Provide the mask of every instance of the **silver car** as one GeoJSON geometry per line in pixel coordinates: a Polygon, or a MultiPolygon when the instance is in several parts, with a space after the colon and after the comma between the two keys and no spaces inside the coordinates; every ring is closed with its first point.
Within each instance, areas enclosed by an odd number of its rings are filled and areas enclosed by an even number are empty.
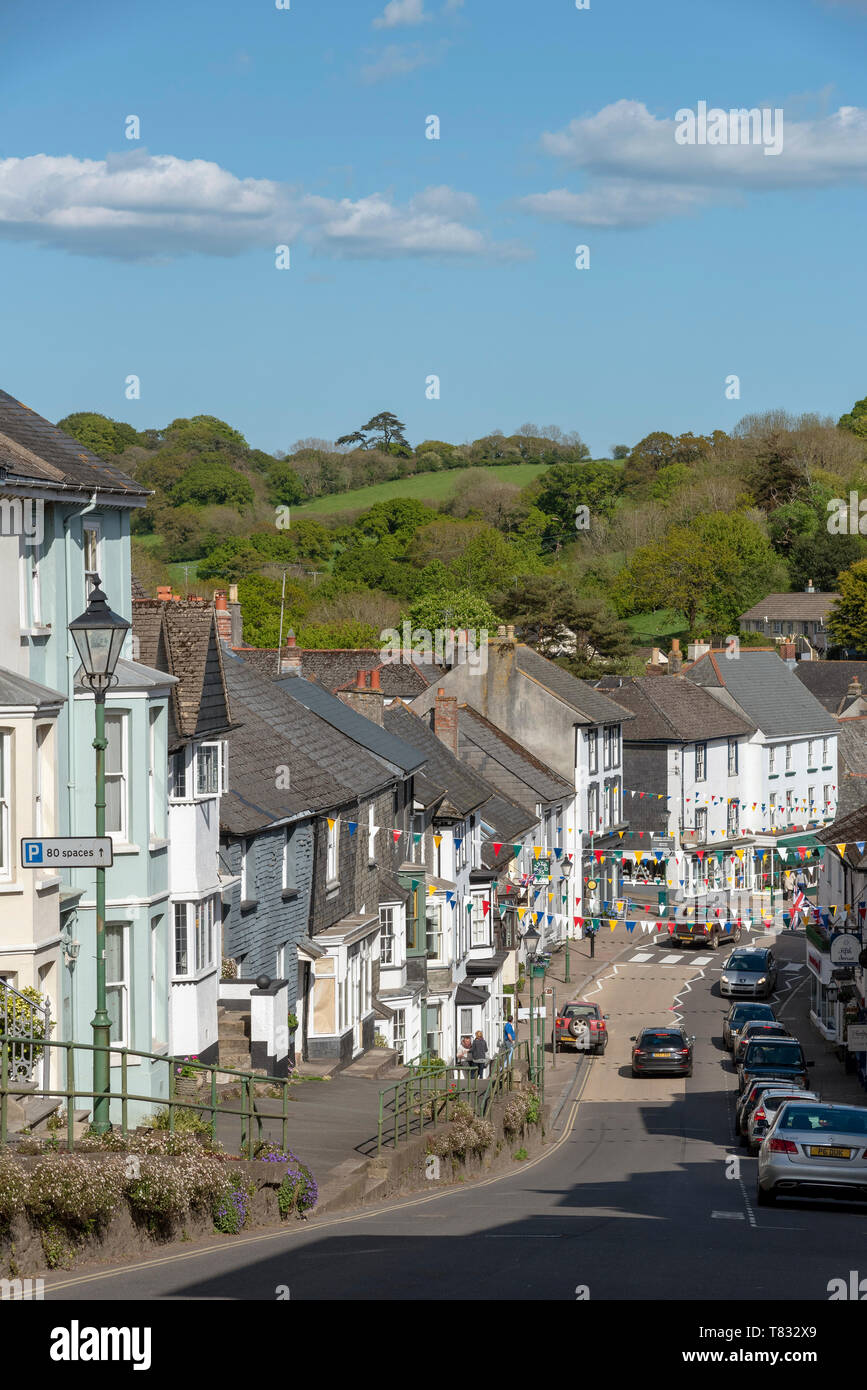
{"type": "Polygon", "coordinates": [[[736,998],[768,998],[776,986],[777,970],[773,953],[769,948],[758,947],[754,948],[738,948],[728,959],[721,974],[720,987],[722,996],[736,998]]]}
{"type": "Polygon", "coordinates": [[[790,1100],[809,1100],[816,1101],[820,1099],[817,1093],[810,1091],[802,1091],[789,1086],[779,1089],[770,1087],[763,1089],[747,1111],[745,1120],[747,1148],[751,1151],[756,1151],[773,1123],[778,1110],[783,1103],[790,1100]]]}
{"type": "Polygon", "coordinates": [[[780,1196],[867,1197],[867,1107],[798,1099],[784,1103],[780,1108],[759,1149],[756,1202],[761,1206],[772,1205],[780,1196]]]}

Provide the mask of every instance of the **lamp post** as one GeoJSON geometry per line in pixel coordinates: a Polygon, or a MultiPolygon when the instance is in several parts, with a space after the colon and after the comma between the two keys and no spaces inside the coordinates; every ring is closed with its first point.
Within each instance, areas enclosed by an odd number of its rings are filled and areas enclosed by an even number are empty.
{"type": "MultiPolygon", "coordinates": [[[[567,917],[567,923],[565,949],[565,983],[570,983],[570,952],[569,948],[570,936],[570,923],[567,917]]],[[[574,868],[574,863],[572,859],[567,858],[562,862],[561,869],[562,875],[567,884],[567,896],[568,894],[568,883],[574,868]]]]}
{"type": "MultiPolygon", "coordinates": [[[[115,670],[123,643],[131,625],[109,608],[99,578],[95,576],[86,611],[68,625],[82,665],[84,682],[93,690],[95,713],[96,789],[96,836],[105,836],[105,700],[108,689],[116,683],[115,670]]],[[[93,1072],[93,1132],[100,1134],[110,1130],[110,1021],[106,1006],[105,866],[96,868],[96,1010],[92,1023],[94,1051],[93,1072]]]]}

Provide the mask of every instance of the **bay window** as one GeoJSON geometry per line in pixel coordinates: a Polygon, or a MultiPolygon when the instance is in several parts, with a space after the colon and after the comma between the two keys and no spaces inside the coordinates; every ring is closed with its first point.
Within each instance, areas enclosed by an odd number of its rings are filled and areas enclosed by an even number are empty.
{"type": "Polygon", "coordinates": [[[110,1041],[120,1046],[128,1046],[128,995],[129,991],[128,968],[128,954],[126,938],[127,927],[125,923],[105,923],[106,1006],[110,1021],[110,1041]]]}
{"type": "Polygon", "coordinates": [[[105,791],[106,799],[105,822],[106,833],[116,834],[122,840],[127,839],[127,777],[128,755],[127,750],[128,734],[126,713],[105,711],[105,732],[107,744],[105,752],[105,791]]]}

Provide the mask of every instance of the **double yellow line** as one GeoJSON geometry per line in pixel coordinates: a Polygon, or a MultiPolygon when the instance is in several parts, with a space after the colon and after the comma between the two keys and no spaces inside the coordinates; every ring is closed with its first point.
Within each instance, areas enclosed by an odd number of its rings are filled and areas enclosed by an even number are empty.
{"type": "Polygon", "coordinates": [[[293,1232],[282,1229],[240,1239],[235,1238],[225,1244],[214,1244],[195,1250],[178,1253],[53,1282],[46,1281],[45,1290],[50,1293],[135,1272],[158,1268],[215,1254],[223,1250],[234,1250],[278,1240],[283,1240],[399,1212],[446,1198],[470,1193],[487,1186],[513,1178],[537,1166],[558,1151],[570,1137],[593,1065],[593,1058],[588,1058],[578,1095],[571,1103],[569,1117],[560,1137],[534,1159],[521,1165],[520,1169],[496,1175],[467,1186],[456,1185],[427,1195],[392,1204],[384,1204],[354,1213],[330,1218],[311,1226],[301,1222],[293,1232]]]}

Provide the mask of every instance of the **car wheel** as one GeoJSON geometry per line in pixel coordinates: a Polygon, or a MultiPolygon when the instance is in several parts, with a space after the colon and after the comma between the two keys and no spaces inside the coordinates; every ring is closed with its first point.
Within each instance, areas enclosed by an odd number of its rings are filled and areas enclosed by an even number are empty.
{"type": "Polygon", "coordinates": [[[757,1182],[756,1193],[756,1198],[758,1206],[773,1206],[776,1202],[776,1193],[772,1190],[765,1189],[757,1182]]]}
{"type": "Polygon", "coordinates": [[[637,1078],[640,1074],[640,1073],[633,1065],[632,1070],[632,1076],[637,1078]]]}
{"type": "Polygon", "coordinates": [[[716,950],[718,947],[720,938],[718,930],[714,929],[711,934],[710,941],[711,950],[716,950]]]}
{"type": "Polygon", "coordinates": [[[737,927],[733,936],[734,942],[737,943],[741,940],[741,928],[737,927]]]}
{"type": "Polygon", "coordinates": [[[685,1074],[686,1077],[691,1078],[693,1074],[693,1069],[691,1064],[685,1074]]]}

